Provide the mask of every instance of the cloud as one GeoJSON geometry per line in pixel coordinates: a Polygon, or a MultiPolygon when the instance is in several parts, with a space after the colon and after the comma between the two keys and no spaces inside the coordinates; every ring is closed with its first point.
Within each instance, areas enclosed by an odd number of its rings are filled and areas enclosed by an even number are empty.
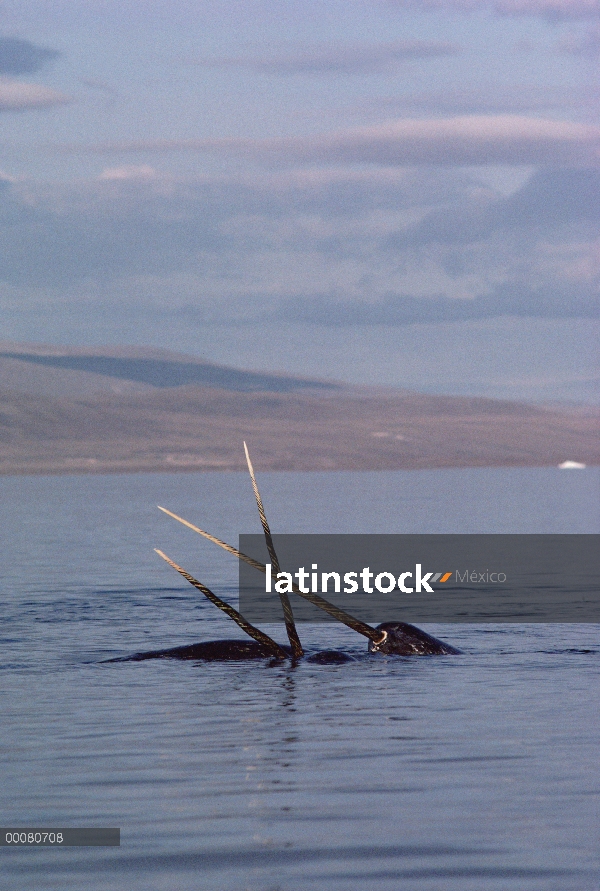
{"type": "Polygon", "coordinates": [[[105,181],[116,181],[153,179],[157,177],[157,171],[149,165],[126,165],[114,168],[107,168],[101,172],[98,178],[105,181]]]}
{"type": "Polygon", "coordinates": [[[598,318],[600,314],[600,289],[574,289],[534,290],[515,283],[499,285],[488,293],[472,299],[459,299],[441,296],[419,298],[408,295],[389,295],[376,302],[344,300],[326,295],[320,295],[303,300],[283,301],[274,317],[282,321],[339,326],[374,325],[398,326],[410,324],[453,322],[509,316],[525,318],[598,318]]]}
{"type": "MultiPolygon", "coordinates": [[[[517,84],[511,85],[490,83],[482,87],[472,88],[466,86],[460,89],[445,89],[411,93],[370,100],[362,106],[368,113],[401,112],[450,116],[511,114],[560,112],[564,110],[571,112],[573,108],[586,110],[597,109],[600,99],[600,88],[588,84],[577,92],[572,86],[566,87],[532,84],[517,84]]],[[[565,38],[558,46],[562,52],[574,52],[579,44],[565,38]]]]}
{"type": "Polygon", "coordinates": [[[65,104],[71,102],[71,98],[53,89],[43,85],[0,79],[0,111],[18,111],[30,109],[45,108],[65,104]]]}
{"type": "Polygon", "coordinates": [[[495,0],[493,6],[500,14],[519,16],[540,16],[552,19],[580,19],[600,17],[600,2],[596,0],[495,0]]]}
{"type": "Polygon", "coordinates": [[[341,171],[294,173],[249,181],[221,178],[185,181],[160,176],[150,167],[126,166],[106,169],[96,181],[69,187],[35,187],[6,183],[0,208],[0,279],[16,286],[66,287],[85,280],[112,282],[126,276],[167,276],[189,270],[210,270],[209,277],[223,275],[263,252],[279,252],[287,242],[331,244],[338,239],[341,218],[352,228],[366,207],[391,207],[403,198],[404,185],[398,170],[348,176],[341,171]],[[319,235],[313,231],[318,219],[330,220],[319,235]]]}
{"type": "Polygon", "coordinates": [[[308,137],[287,137],[262,140],[242,138],[182,139],[100,144],[84,146],[63,146],[58,150],[68,153],[103,153],[188,151],[240,155],[263,162],[290,164],[321,162],[330,163],[393,165],[445,165],[456,166],[500,164],[517,165],[592,165],[600,163],[600,127],[558,120],[512,115],[472,115],[446,118],[392,120],[382,124],[308,137]]]}
{"type": "Polygon", "coordinates": [[[2,278],[10,284],[59,287],[88,279],[113,282],[121,276],[140,274],[167,274],[189,266],[194,256],[204,249],[216,251],[220,246],[214,224],[202,211],[201,204],[193,190],[165,198],[145,186],[153,181],[145,178],[115,176],[98,183],[67,189],[56,187],[37,193],[12,188],[0,217],[2,278]]]}
{"type": "MultiPolygon", "coordinates": [[[[491,116],[467,116],[439,119],[400,119],[383,124],[316,138],[312,141],[298,141],[297,155],[304,158],[344,160],[351,163],[468,165],[487,164],[587,164],[600,162],[600,128],[564,121],[508,115],[491,116]]],[[[289,147],[293,152],[293,142],[288,140],[289,147]]]]}
{"type": "Polygon", "coordinates": [[[488,195],[465,201],[461,204],[434,210],[424,216],[418,223],[391,237],[389,243],[398,246],[412,244],[467,244],[486,238],[499,231],[511,231],[516,233],[525,228],[528,243],[535,233],[542,235],[555,232],[563,232],[570,227],[590,227],[594,231],[600,218],[600,169],[564,169],[560,170],[543,170],[534,174],[528,182],[515,193],[504,199],[495,200],[488,195]]]}
{"type": "Polygon", "coordinates": [[[201,60],[198,64],[208,67],[237,67],[249,69],[259,73],[273,73],[283,75],[308,74],[350,74],[384,70],[409,60],[442,57],[456,54],[460,51],[456,45],[443,41],[410,40],[406,41],[383,42],[374,44],[338,44],[331,42],[321,46],[305,49],[299,52],[296,50],[265,58],[236,57],[207,59],[201,60]]]}
{"type": "Polygon", "coordinates": [[[600,276],[600,241],[596,225],[600,210],[600,170],[541,169],[509,197],[495,192],[472,173],[449,169],[316,167],[258,175],[180,180],[143,167],[108,168],[98,179],[68,187],[5,182],[0,192],[0,280],[5,294],[23,293],[24,305],[39,305],[42,312],[82,312],[84,306],[108,319],[122,313],[174,313],[183,318],[230,324],[287,318],[318,324],[401,324],[498,316],[589,317],[596,311],[600,276]]]}
{"type": "Polygon", "coordinates": [[[518,191],[499,204],[495,214],[497,220],[505,226],[535,226],[545,229],[567,226],[584,220],[596,225],[600,219],[600,169],[564,169],[539,171],[518,191]]]}
{"type": "Polygon", "coordinates": [[[591,58],[597,58],[600,54],[600,26],[595,26],[590,28],[582,34],[570,34],[564,37],[558,44],[559,51],[575,56],[591,58]]]}
{"type": "Polygon", "coordinates": [[[61,55],[58,51],[37,45],[25,40],[17,38],[0,36],[0,75],[18,75],[34,73],[38,71],[51,60],[61,55]]]}
{"type": "Polygon", "coordinates": [[[513,16],[526,16],[541,17],[552,20],[574,20],[595,18],[600,17],[600,0],[388,0],[392,5],[416,8],[426,11],[433,10],[444,10],[455,12],[467,13],[482,10],[490,10],[500,15],[513,16]]]}
{"type": "Polygon", "coordinates": [[[119,95],[119,91],[109,83],[97,78],[79,77],[78,80],[81,84],[89,89],[99,91],[111,96],[115,97],[119,95]]]}

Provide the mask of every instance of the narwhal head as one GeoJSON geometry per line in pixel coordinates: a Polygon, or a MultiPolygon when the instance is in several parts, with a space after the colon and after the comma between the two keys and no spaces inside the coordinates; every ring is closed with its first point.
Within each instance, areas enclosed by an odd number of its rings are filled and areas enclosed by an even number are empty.
{"type": "Polygon", "coordinates": [[[379,642],[369,641],[368,648],[370,652],[378,652],[384,654],[407,655],[434,655],[455,654],[460,653],[457,649],[435,638],[411,624],[399,622],[386,622],[377,626],[377,630],[382,632],[384,638],[379,642]]]}

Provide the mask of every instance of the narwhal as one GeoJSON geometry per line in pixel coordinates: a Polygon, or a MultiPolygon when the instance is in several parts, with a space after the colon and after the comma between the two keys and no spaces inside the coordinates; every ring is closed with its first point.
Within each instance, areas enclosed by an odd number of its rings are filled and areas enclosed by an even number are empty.
{"type": "MultiPolygon", "coordinates": [[[[339,650],[326,650],[306,655],[299,638],[291,604],[286,593],[279,593],[289,645],[281,645],[249,622],[233,607],[224,601],[160,550],[155,548],[156,553],[240,627],[252,640],[233,639],[203,642],[169,649],[142,652],[108,661],[138,661],[160,658],[171,658],[188,660],[231,661],[255,659],[284,660],[298,660],[304,657],[309,661],[324,664],[333,664],[355,661],[353,657],[339,650]]],[[[303,591],[293,583],[293,592],[368,639],[368,652],[389,655],[442,655],[459,654],[459,650],[408,623],[389,622],[373,627],[352,616],[317,594],[303,591]]],[[[272,577],[276,580],[280,567],[247,446],[244,441],[246,460],[270,559],[272,577]]],[[[168,510],[159,506],[161,511],[235,556],[264,574],[268,571],[265,565],[168,510]]]]}

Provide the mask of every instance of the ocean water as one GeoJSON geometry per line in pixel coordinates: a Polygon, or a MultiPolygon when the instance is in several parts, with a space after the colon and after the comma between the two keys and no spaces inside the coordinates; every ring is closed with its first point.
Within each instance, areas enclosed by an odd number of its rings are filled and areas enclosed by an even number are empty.
{"type": "MultiPolygon", "coordinates": [[[[300,626],[301,639],[310,647],[343,647],[359,659],[346,665],[143,662],[102,664],[108,657],[238,634],[227,620],[152,552],[157,546],[224,597],[235,600],[238,570],[234,559],[155,510],[160,503],[235,545],[238,533],[261,530],[246,474],[205,474],[0,478],[3,518],[0,615],[0,821],[3,826],[121,827],[121,848],[0,849],[0,888],[102,891],[276,891],[394,889],[416,891],[596,891],[600,887],[599,830],[600,628],[590,625],[451,625],[427,628],[464,651],[461,656],[428,658],[366,657],[366,641],[347,629],[328,625],[300,626]]],[[[274,532],[586,533],[599,531],[599,472],[595,470],[491,469],[383,473],[259,474],[259,483],[274,532]]],[[[282,641],[282,626],[264,629],[282,641]]]]}

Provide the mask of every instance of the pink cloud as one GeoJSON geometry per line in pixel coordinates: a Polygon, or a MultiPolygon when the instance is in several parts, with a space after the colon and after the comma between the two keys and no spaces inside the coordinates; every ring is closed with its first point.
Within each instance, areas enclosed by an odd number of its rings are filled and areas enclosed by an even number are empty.
{"type": "Polygon", "coordinates": [[[21,110],[49,107],[67,103],[71,101],[69,97],[43,85],[10,80],[0,79],[0,111],[21,110]]]}
{"type": "Polygon", "coordinates": [[[124,165],[119,167],[103,169],[98,178],[103,181],[151,180],[157,177],[157,173],[155,169],[148,165],[124,165]]]}
{"type": "Polygon", "coordinates": [[[240,138],[183,139],[63,146],[60,150],[66,153],[107,153],[188,151],[236,155],[263,162],[286,164],[323,162],[329,164],[376,164],[380,166],[415,165],[467,166],[488,164],[594,166],[600,162],[600,127],[565,121],[513,115],[472,115],[429,119],[396,119],[377,125],[306,137],[288,137],[263,140],[240,138]]]}
{"type": "Polygon", "coordinates": [[[571,122],[511,115],[485,116],[472,115],[439,119],[398,119],[381,125],[356,129],[307,140],[273,140],[270,146],[276,150],[278,142],[287,144],[291,152],[309,158],[328,160],[343,160],[356,163],[469,165],[486,164],[597,164],[600,160],[600,128],[571,122]]]}

